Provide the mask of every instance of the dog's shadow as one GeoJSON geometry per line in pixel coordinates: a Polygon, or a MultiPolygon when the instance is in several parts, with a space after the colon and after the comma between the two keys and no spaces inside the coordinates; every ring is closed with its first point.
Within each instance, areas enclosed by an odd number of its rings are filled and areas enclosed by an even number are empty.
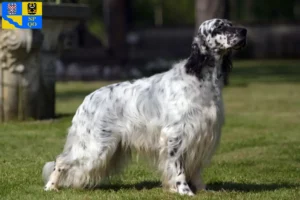
{"type": "MultiPolygon", "coordinates": [[[[300,185],[285,183],[277,184],[279,183],[265,184],[244,183],[224,182],[215,182],[207,184],[207,192],[211,191],[220,192],[224,191],[227,192],[235,191],[238,192],[252,192],[273,191],[278,189],[282,189],[295,188],[300,187],[300,185]]],[[[100,186],[94,189],[105,190],[109,190],[118,191],[124,189],[129,189],[144,190],[142,189],[150,190],[155,188],[159,188],[161,187],[161,183],[157,181],[145,181],[135,184],[108,184],[100,186]]]]}
{"type": "Polygon", "coordinates": [[[109,190],[118,191],[124,189],[129,189],[144,190],[142,189],[150,190],[155,188],[159,188],[161,187],[161,183],[158,181],[144,181],[139,183],[133,184],[105,184],[95,188],[95,189],[104,190],[109,190]]]}
{"type": "Polygon", "coordinates": [[[215,182],[213,183],[209,183],[207,186],[207,190],[214,191],[224,191],[228,192],[232,191],[241,192],[256,192],[269,191],[273,191],[279,189],[295,188],[300,187],[300,185],[285,183],[280,183],[282,184],[277,183],[265,184],[243,183],[225,182],[215,182]]]}

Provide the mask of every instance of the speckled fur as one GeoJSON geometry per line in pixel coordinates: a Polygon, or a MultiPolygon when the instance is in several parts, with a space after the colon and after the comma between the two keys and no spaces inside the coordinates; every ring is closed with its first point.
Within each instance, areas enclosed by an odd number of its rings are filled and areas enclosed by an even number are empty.
{"type": "MultiPolygon", "coordinates": [[[[155,155],[158,161],[158,167],[162,175],[162,181],[164,186],[171,191],[177,192],[181,194],[193,195],[191,188],[195,188],[195,191],[206,188],[201,178],[202,170],[209,162],[219,143],[221,134],[221,128],[224,122],[224,112],[222,94],[224,72],[222,68],[223,59],[235,45],[227,39],[222,42],[214,38],[221,37],[218,33],[212,37],[214,27],[221,22],[226,26],[232,25],[226,20],[214,19],[206,22],[199,28],[199,32],[193,41],[190,58],[174,64],[172,69],[166,72],[131,82],[124,82],[110,85],[99,89],[87,96],[77,110],[72,122],[63,152],[57,157],[55,162],[47,163],[44,168],[44,179],[46,183],[45,190],[55,190],[59,187],[72,187],[76,188],[93,187],[99,184],[103,179],[119,169],[130,159],[130,149],[135,149],[155,155]]],[[[240,36],[234,36],[234,40],[238,40],[240,36]]]]}

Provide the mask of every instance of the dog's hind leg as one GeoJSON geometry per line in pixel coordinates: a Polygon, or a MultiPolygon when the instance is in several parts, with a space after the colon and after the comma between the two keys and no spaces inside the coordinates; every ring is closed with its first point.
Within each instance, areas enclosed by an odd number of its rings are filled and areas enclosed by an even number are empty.
{"type": "Polygon", "coordinates": [[[54,161],[50,161],[52,162],[48,162],[44,165],[42,173],[43,180],[45,184],[47,183],[52,172],[54,171],[55,163],[54,161]]]}
{"type": "Polygon", "coordinates": [[[184,161],[182,147],[182,142],[181,138],[177,137],[173,138],[168,138],[167,145],[167,158],[163,165],[165,165],[163,173],[164,179],[164,183],[171,192],[177,192],[182,195],[186,195],[193,196],[194,194],[187,183],[184,167],[184,161]]]}
{"type": "Polygon", "coordinates": [[[49,177],[43,177],[45,178],[43,179],[47,181],[47,182],[44,188],[45,191],[49,191],[53,190],[57,191],[58,189],[59,180],[64,172],[65,171],[70,167],[69,165],[65,164],[61,156],[56,159],[56,163],[55,161],[54,166],[53,172],[49,176],[49,172],[47,171],[51,170],[50,167],[53,167],[53,163],[46,163],[45,167],[44,165],[43,173],[48,173],[48,175],[44,175],[47,176],[49,177]]]}
{"type": "Polygon", "coordinates": [[[120,168],[121,163],[118,161],[128,158],[126,149],[123,155],[122,146],[120,146],[120,138],[117,134],[104,132],[106,133],[99,133],[96,137],[91,139],[87,137],[79,137],[74,140],[69,138],[66,144],[64,152],[57,157],[54,169],[48,179],[45,190],[57,190],[57,188],[62,187],[83,188],[96,186],[105,178],[112,173],[116,171],[116,168],[120,168]],[[118,154],[119,154],[123,157],[121,159],[118,154]]]}
{"type": "Polygon", "coordinates": [[[61,185],[61,183],[66,176],[70,169],[71,168],[75,166],[71,151],[65,151],[57,157],[55,162],[48,162],[44,167],[43,172],[44,176],[44,180],[47,181],[47,182],[44,188],[45,191],[49,191],[53,190],[57,191],[59,186],[61,185]],[[49,172],[52,168],[53,171],[50,173],[50,177],[49,172]]]}

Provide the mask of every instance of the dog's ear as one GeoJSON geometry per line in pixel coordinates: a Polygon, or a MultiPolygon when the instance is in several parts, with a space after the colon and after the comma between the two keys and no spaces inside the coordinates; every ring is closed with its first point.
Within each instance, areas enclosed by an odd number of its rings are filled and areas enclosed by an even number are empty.
{"type": "Polygon", "coordinates": [[[199,58],[200,54],[199,44],[195,41],[194,41],[191,46],[191,51],[190,58],[194,58],[195,59],[199,58]]]}
{"type": "Polygon", "coordinates": [[[188,74],[192,74],[198,76],[200,76],[202,68],[204,64],[204,62],[206,58],[206,56],[201,53],[200,48],[200,42],[199,38],[195,38],[191,46],[191,52],[189,57],[187,60],[185,67],[188,74]]]}
{"type": "Polygon", "coordinates": [[[231,51],[229,52],[225,55],[224,55],[222,63],[222,71],[224,83],[224,85],[228,85],[229,83],[229,73],[231,72],[232,66],[232,53],[231,51]]]}

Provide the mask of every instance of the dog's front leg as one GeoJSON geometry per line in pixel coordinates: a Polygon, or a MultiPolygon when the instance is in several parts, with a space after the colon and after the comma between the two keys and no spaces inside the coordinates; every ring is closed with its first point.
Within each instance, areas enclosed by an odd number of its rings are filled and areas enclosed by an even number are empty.
{"type": "Polygon", "coordinates": [[[204,184],[202,176],[202,172],[203,168],[201,168],[197,170],[192,177],[191,181],[190,183],[193,190],[195,192],[201,191],[206,189],[206,185],[204,184]]]}
{"type": "Polygon", "coordinates": [[[181,144],[182,146],[182,141],[178,138],[173,138],[168,140],[168,155],[167,166],[169,181],[170,190],[173,192],[177,192],[182,195],[186,195],[193,196],[194,194],[187,183],[185,174],[184,165],[184,158],[182,154],[182,149],[181,144]]]}

